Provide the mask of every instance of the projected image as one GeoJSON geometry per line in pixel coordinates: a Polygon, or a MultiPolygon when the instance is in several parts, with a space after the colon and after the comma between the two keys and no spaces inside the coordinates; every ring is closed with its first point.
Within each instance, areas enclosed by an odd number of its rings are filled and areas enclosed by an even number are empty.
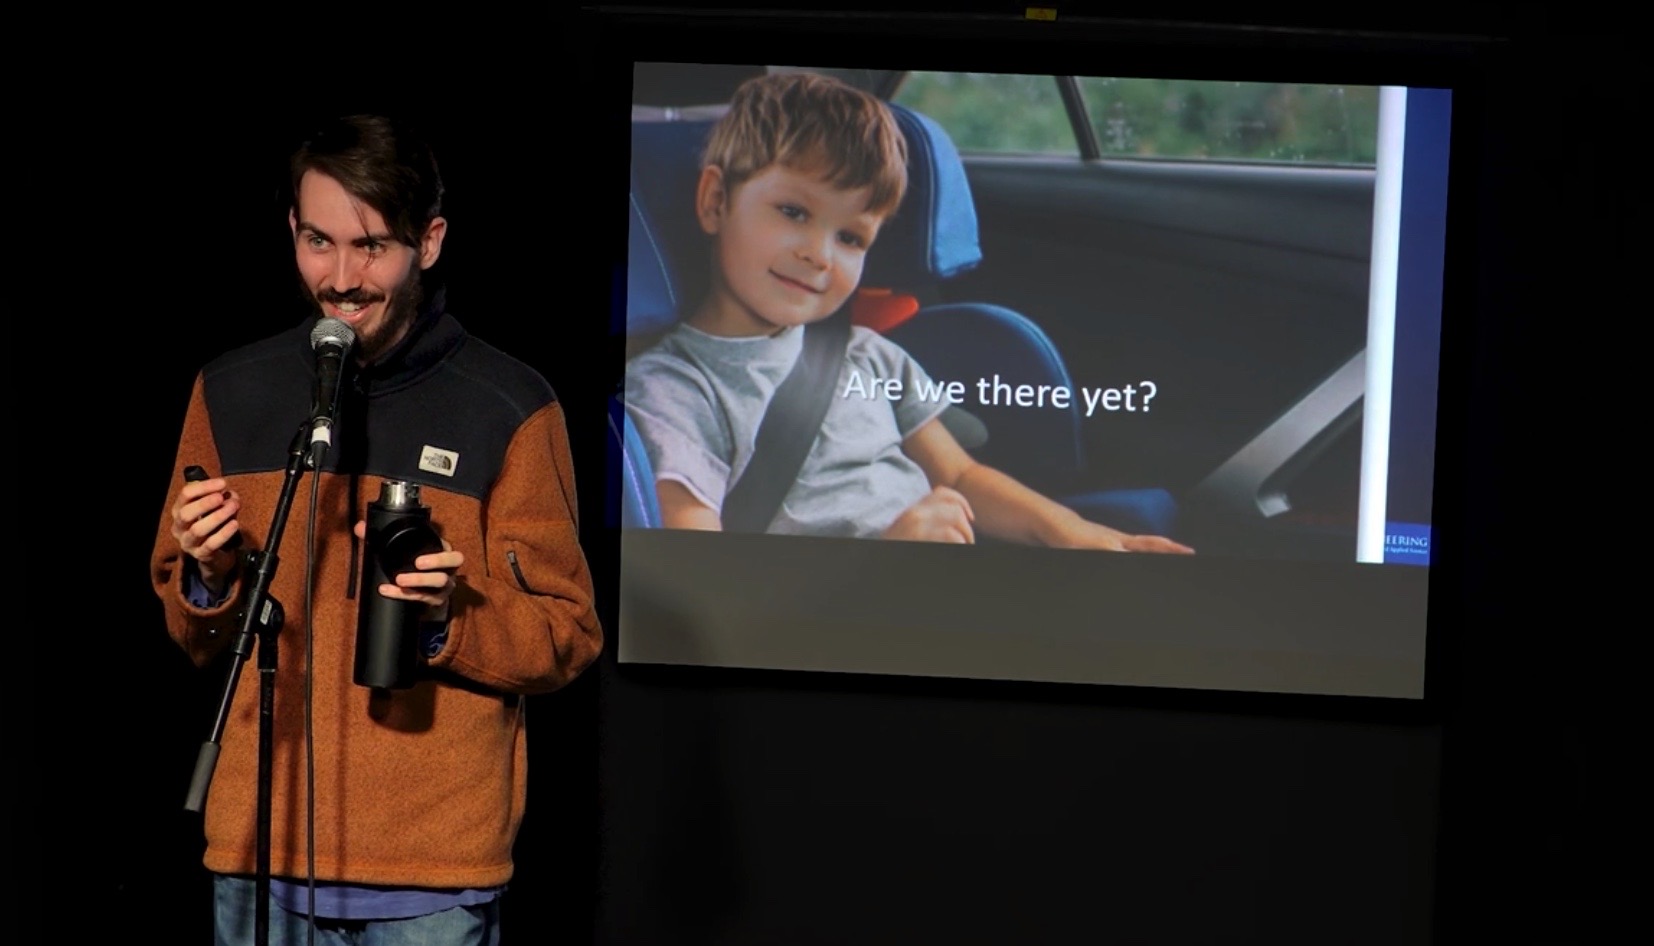
{"type": "MultiPolygon", "coordinates": [[[[850,304],[886,222],[899,213],[907,189],[908,145],[893,113],[875,97],[829,77],[792,72],[751,79],[739,88],[728,113],[711,127],[694,194],[694,216],[706,238],[710,268],[705,289],[680,308],[680,322],[627,367],[626,403],[645,444],[665,527],[971,543],[977,530],[999,538],[1065,547],[1144,551],[1190,551],[1162,537],[1131,535],[1092,521],[973,458],[941,415],[958,410],[967,443],[984,443],[964,403],[1074,412],[1081,400],[1092,413],[1104,392],[1072,389],[1053,374],[1037,385],[995,376],[966,382],[934,377],[890,334],[917,311],[888,318],[850,304]]],[[[950,220],[938,243],[970,233],[968,225],[950,220]]],[[[969,330],[961,317],[951,330],[969,330]]]]}
{"type": "MultiPolygon", "coordinates": [[[[1013,562],[1107,582],[1121,576],[1016,549],[1149,553],[1171,594],[1197,592],[1209,560],[1428,566],[1446,163],[1446,92],[1365,86],[645,63],[634,68],[627,304],[615,316],[629,353],[615,418],[622,465],[623,585],[676,554],[751,574],[790,556],[844,563],[852,553],[802,541],[970,546],[952,553],[879,551],[880,572],[922,596],[928,582],[993,581],[1013,562]],[[646,533],[702,533],[690,550],[646,533]]],[[[1407,655],[1414,689],[1422,666],[1422,590],[1407,655]]],[[[1152,633],[1166,618],[1151,615],[1109,633],[1152,633]]],[[[739,649],[684,660],[747,666],[739,649]]],[[[819,667],[791,656],[754,665],[819,667]]]]}

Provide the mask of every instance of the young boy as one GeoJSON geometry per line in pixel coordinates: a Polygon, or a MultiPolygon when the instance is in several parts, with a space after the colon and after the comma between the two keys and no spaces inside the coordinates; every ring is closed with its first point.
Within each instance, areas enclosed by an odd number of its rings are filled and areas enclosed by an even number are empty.
{"type": "MultiPolygon", "coordinates": [[[[710,289],[684,321],[627,366],[625,400],[653,465],[663,524],[669,528],[722,530],[722,503],[753,456],[755,437],[770,401],[801,355],[805,327],[837,313],[858,287],[867,253],[906,191],[906,144],[893,116],[880,100],[828,77],[801,73],[762,76],[745,82],[710,135],[694,200],[698,222],[711,241],[710,289]]],[[[767,532],[973,543],[978,532],[1010,541],[1059,547],[1185,553],[1192,550],[1163,537],[1129,535],[1093,522],[971,458],[938,418],[947,405],[914,397],[927,376],[906,352],[877,333],[857,326],[852,332],[822,428],[767,532]],[[868,378],[901,380],[900,400],[842,396],[855,372],[868,378]]]]}

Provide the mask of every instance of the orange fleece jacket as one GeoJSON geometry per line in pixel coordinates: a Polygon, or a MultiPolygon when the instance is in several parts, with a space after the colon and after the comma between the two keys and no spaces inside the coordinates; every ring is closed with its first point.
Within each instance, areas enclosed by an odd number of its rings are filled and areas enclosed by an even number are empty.
{"type": "MultiPolygon", "coordinates": [[[[538,374],[460,331],[445,315],[404,346],[406,365],[358,384],[345,409],[360,412],[354,431],[372,444],[397,441],[386,428],[445,411],[456,413],[445,442],[416,447],[458,448],[460,469],[487,469],[486,484],[468,491],[421,467],[415,447],[394,454],[371,446],[356,472],[321,472],[316,535],[314,637],[315,867],[318,880],[405,887],[460,888],[504,884],[512,874],[511,848],[523,814],[528,770],[523,696],[556,690],[593,662],[602,644],[587,564],[577,538],[573,471],[561,407],[538,374]],[[387,476],[418,481],[439,532],[465,558],[451,602],[447,641],[411,690],[377,693],[352,683],[358,602],[359,554],[351,531],[387,476]],[[508,433],[465,445],[466,432],[491,427],[508,433]]],[[[313,371],[303,326],[219,359],[198,377],[192,393],[150,567],[170,635],[200,667],[215,662],[235,635],[247,569],[242,566],[223,605],[201,610],[185,599],[186,568],[169,524],[186,465],[225,475],[244,503],[238,517],[248,550],[261,550],[285,474],[286,443],[308,413],[313,371]]],[[[294,878],[306,875],[305,682],[305,537],[312,473],[305,473],[285,529],[272,593],[285,609],[275,696],[272,874],[294,878]]],[[[206,866],[217,873],[254,871],[259,681],[256,650],[243,666],[205,814],[206,866]]],[[[536,737],[555,747],[555,721],[536,737]]],[[[554,770],[556,753],[547,751],[540,764],[554,770]]]]}

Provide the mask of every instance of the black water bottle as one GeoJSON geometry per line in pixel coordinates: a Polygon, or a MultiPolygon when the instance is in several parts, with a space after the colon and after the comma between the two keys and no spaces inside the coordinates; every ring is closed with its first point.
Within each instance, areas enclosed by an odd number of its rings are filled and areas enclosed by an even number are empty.
{"type": "Polygon", "coordinates": [[[425,604],[414,601],[405,601],[384,597],[378,590],[381,584],[393,584],[397,574],[416,570],[413,562],[422,555],[443,551],[440,539],[431,523],[431,510],[420,503],[418,484],[392,480],[383,482],[378,500],[368,506],[353,682],[361,686],[382,689],[407,689],[416,683],[419,664],[419,631],[425,604]]]}

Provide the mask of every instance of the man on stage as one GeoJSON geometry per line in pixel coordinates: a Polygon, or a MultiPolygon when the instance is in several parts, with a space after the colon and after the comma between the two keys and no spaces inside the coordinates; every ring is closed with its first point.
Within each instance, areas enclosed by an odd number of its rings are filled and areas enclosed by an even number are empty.
{"type": "MultiPolygon", "coordinates": [[[[448,311],[433,272],[446,236],[440,174],[428,147],[407,130],[379,117],[352,117],[318,130],[292,156],[290,226],[298,272],[315,309],[301,324],[208,363],[194,383],[150,569],[171,636],[200,667],[215,661],[235,635],[248,575],[244,554],[263,550],[296,434],[317,408],[317,355],[310,336],[319,319],[337,319],[355,338],[342,370],[337,418],[321,470],[305,475],[282,538],[272,596],[284,608],[274,712],[271,944],[305,943],[312,898],[318,943],[347,942],[372,929],[375,943],[497,943],[500,896],[513,871],[511,850],[523,813],[527,770],[523,696],[556,690],[591,665],[602,645],[588,567],[577,538],[575,487],[562,407],[536,371],[469,335],[448,311]],[[416,485],[442,543],[387,584],[363,588],[364,519],[386,480],[416,485]],[[358,610],[376,597],[419,603],[417,682],[404,689],[376,689],[354,683],[358,610]],[[313,555],[305,548],[312,476],[320,478],[313,555]],[[210,478],[186,483],[189,466],[202,466],[210,478]],[[314,561],[309,609],[305,573],[314,561]]],[[[205,809],[206,865],[214,874],[218,943],[253,942],[259,682],[251,657],[243,668],[205,809]]],[[[535,771],[555,772],[557,757],[539,745],[535,771]]]]}

